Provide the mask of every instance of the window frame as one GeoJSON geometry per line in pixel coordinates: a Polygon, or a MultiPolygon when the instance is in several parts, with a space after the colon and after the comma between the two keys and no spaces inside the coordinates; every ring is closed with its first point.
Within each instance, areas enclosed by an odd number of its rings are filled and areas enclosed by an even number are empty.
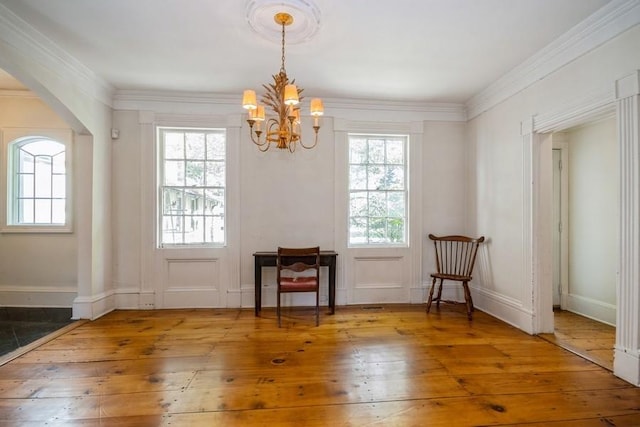
{"type": "Polygon", "coordinates": [[[0,199],[0,232],[5,233],[73,233],[73,171],[74,167],[73,134],[70,129],[5,128],[1,133],[3,159],[0,166],[0,186],[3,190],[0,199]],[[15,158],[16,146],[27,140],[35,140],[39,139],[50,139],[65,146],[65,224],[42,223],[22,224],[14,223],[15,186],[16,162],[15,158]]]}
{"type": "MultiPolygon", "coordinates": [[[[224,248],[228,246],[229,242],[228,230],[229,218],[229,195],[228,191],[229,183],[229,134],[227,128],[219,126],[188,126],[157,124],[155,128],[156,172],[156,229],[155,233],[156,237],[156,248],[160,249],[191,248],[224,248]],[[223,202],[224,206],[222,216],[224,230],[223,233],[224,237],[222,242],[205,242],[179,243],[163,242],[164,196],[164,189],[168,187],[175,188],[194,188],[185,184],[181,187],[164,185],[165,171],[164,142],[163,132],[172,130],[186,133],[190,131],[199,132],[219,132],[224,135],[225,143],[224,159],[223,163],[225,169],[223,186],[207,186],[197,187],[200,189],[222,189],[224,193],[223,202]]],[[[182,201],[182,203],[191,203],[195,200],[182,201]]],[[[183,219],[192,215],[181,214],[183,219]]],[[[187,162],[188,158],[185,157],[182,159],[187,162]]],[[[203,213],[202,218],[208,216],[203,213]]]]}
{"type": "MultiPolygon", "coordinates": [[[[368,132],[347,132],[346,136],[347,144],[347,155],[346,162],[347,168],[346,179],[347,183],[346,187],[347,203],[347,216],[346,239],[348,248],[408,248],[410,243],[410,188],[409,184],[410,180],[409,150],[411,137],[410,133],[382,132],[368,132]],[[361,190],[352,190],[351,183],[351,166],[357,163],[351,163],[351,145],[353,137],[364,137],[368,139],[372,139],[379,138],[384,139],[399,138],[403,139],[403,155],[404,189],[397,191],[402,191],[404,195],[404,238],[402,242],[370,242],[370,236],[368,232],[366,243],[353,243],[351,240],[351,195],[353,191],[363,191],[361,190]]],[[[382,163],[379,165],[395,165],[391,163],[382,163]]],[[[374,190],[366,189],[367,193],[374,190]]],[[[372,218],[368,214],[366,218],[372,218]]],[[[392,191],[386,189],[382,191],[392,191]]]]}

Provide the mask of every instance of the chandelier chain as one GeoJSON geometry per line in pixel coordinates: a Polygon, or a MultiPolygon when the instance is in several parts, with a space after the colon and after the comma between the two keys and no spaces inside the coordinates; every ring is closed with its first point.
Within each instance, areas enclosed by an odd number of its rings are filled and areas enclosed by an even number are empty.
{"type": "Polygon", "coordinates": [[[282,25],[282,50],[281,63],[281,67],[280,72],[286,75],[285,64],[285,23],[283,20],[282,25]]]}

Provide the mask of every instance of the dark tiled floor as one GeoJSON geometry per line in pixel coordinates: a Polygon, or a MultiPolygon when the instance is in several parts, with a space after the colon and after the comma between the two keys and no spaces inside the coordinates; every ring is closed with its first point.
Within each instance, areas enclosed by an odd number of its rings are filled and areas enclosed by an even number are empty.
{"type": "Polygon", "coordinates": [[[71,308],[32,308],[0,307],[0,356],[4,355],[47,335],[73,322],[71,308]]]}

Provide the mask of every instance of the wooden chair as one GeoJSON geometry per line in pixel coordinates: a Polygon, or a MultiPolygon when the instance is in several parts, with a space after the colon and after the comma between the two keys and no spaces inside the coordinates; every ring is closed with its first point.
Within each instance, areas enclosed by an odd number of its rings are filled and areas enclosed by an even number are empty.
{"type": "Polygon", "coordinates": [[[316,326],[319,326],[319,283],[320,261],[320,251],[319,247],[302,248],[288,248],[278,247],[276,266],[277,268],[277,308],[278,326],[281,327],[281,293],[315,292],[316,296],[315,308],[316,316],[316,326]]]}
{"type": "Polygon", "coordinates": [[[438,308],[441,300],[443,280],[447,280],[461,282],[463,287],[468,319],[472,321],[472,313],[474,309],[473,303],[468,284],[471,280],[477,252],[480,243],[484,242],[484,236],[477,238],[455,235],[439,237],[429,234],[429,238],[434,242],[436,258],[436,264],[437,272],[430,275],[433,279],[427,303],[427,313],[429,313],[432,302],[435,301],[438,308]],[[434,290],[439,279],[439,286],[436,299],[433,299],[434,290]]]}

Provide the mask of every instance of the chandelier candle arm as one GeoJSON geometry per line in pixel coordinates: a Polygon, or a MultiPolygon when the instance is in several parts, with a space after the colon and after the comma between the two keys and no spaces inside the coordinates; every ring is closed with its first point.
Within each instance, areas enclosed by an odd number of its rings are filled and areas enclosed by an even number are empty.
{"type": "Polygon", "coordinates": [[[321,98],[315,98],[311,100],[310,113],[313,118],[314,140],[312,145],[308,146],[302,142],[300,110],[297,106],[304,99],[301,95],[304,89],[297,87],[295,83],[295,79],[289,80],[285,67],[285,27],[293,23],[293,17],[287,13],[277,13],[274,17],[275,22],[282,26],[282,48],[281,67],[280,72],[272,76],[274,82],[263,86],[265,92],[261,99],[262,105],[258,105],[255,90],[245,90],[243,94],[242,106],[249,111],[247,121],[252,142],[257,145],[261,151],[267,151],[272,144],[281,149],[287,149],[291,152],[295,151],[296,143],[300,143],[303,148],[309,149],[315,147],[318,141],[318,133],[320,128],[319,117],[325,113],[321,98]],[[265,118],[265,104],[274,112],[276,117],[265,118]],[[261,130],[262,121],[266,121],[265,130],[261,130]]]}

